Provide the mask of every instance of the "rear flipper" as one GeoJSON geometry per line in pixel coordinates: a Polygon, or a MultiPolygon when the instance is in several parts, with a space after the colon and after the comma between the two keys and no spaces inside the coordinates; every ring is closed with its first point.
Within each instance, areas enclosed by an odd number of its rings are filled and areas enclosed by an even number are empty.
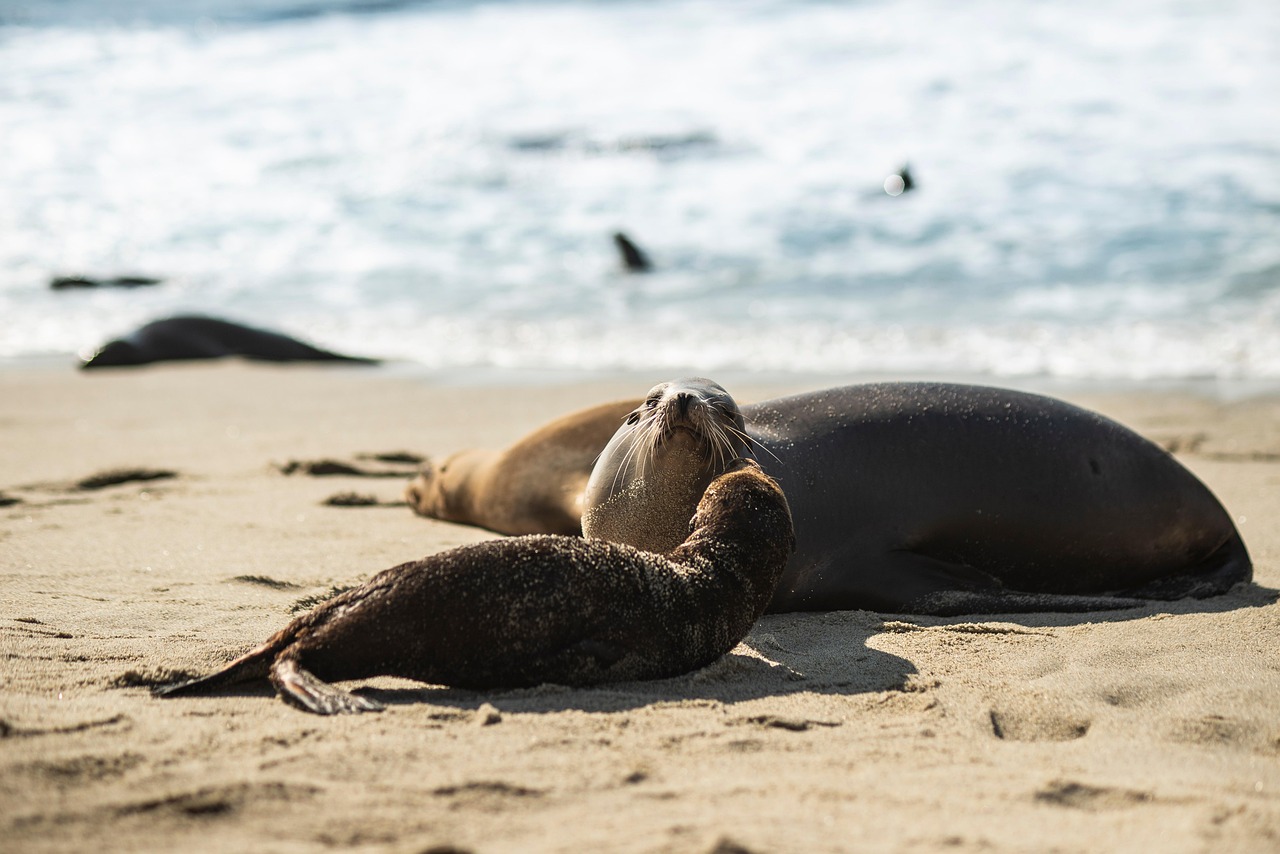
{"type": "Polygon", "coordinates": [[[1122,595],[1169,601],[1190,597],[1200,599],[1224,594],[1238,583],[1251,581],[1253,576],[1251,560],[1243,541],[1236,532],[1227,541],[1197,566],[1187,573],[1162,577],[1132,589],[1121,591],[1122,595]]]}
{"type": "Polygon", "coordinates": [[[1057,612],[1074,613],[1117,610],[1140,607],[1153,600],[1170,601],[1190,597],[1199,599],[1224,594],[1236,584],[1252,580],[1252,563],[1243,542],[1234,531],[1232,536],[1207,558],[1184,573],[1164,576],[1133,588],[1117,590],[1112,594],[1091,595],[1023,592],[1004,588],[997,579],[968,567],[961,567],[911,552],[893,553],[894,568],[904,589],[913,584],[918,594],[903,606],[903,613],[946,616],[974,613],[1018,613],[1057,612]],[[937,585],[933,590],[921,590],[930,585],[937,585]]]}
{"type": "Polygon", "coordinates": [[[385,706],[372,700],[349,693],[324,682],[300,666],[295,658],[283,657],[275,662],[270,671],[270,679],[284,701],[302,710],[324,715],[349,714],[383,710],[385,706]]]}

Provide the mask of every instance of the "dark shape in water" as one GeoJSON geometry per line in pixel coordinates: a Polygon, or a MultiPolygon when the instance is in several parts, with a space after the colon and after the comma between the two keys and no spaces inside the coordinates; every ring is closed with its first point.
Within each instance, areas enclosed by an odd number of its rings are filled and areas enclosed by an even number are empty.
{"type": "Polygon", "coordinates": [[[104,287],[132,288],[156,285],[162,283],[164,279],[146,276],[130,275],[102,278],[89,277],[78,274],[74,275],[53,277],[50,281],[50,288],[54,290],[85,289],[104,287]]]}
{"type": "Polygon", "coordinates": [[[369,364],[377,364],[378,360],[344,355],[317,348],[282,334],[204,316],[176,316],[148,323],[124,338],[110,341],[81,365],[83,369],[138,365],[161,361],[212,359],[233,356],[276,362],[307,361],[338,361],[369,364]]]}
{"type": "Polygon", "coordinates": [[[903,192],[908,192],[915,188],[915,183],[908,164],[904,164],[897,174],[903,183],[903,192]]]}
{"type": "Polygon", "coordinates": [[[652,263],[643,251],[637,247],[623,232],[618,232],[613,235],[613,239],[622,259],[623,264],[629,272],[649,272],[652,268],[652,263]]]}

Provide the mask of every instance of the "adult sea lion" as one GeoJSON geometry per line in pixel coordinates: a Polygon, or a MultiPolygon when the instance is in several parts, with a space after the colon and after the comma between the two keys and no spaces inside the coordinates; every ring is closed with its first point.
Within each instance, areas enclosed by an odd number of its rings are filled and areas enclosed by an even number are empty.
{"type": "Polygon", "coordinates": [[[584,532],[661,550],[691,508],[701,482],[714,476],[718,460],[733,452],[734,441],[750,442],[760,463],[785,491],[794,517],[797,546],[768,610],[772,612],[864,608],[888,612],[934,614],[1084,610],[1130,607],[1144,600],[1216,595],[1253,576],[1248,552],[1226,511],[1208,489],[1165,451],[1110,419],[1052,398],[995,388],[937,383],[884,383],[846,386],[737,407],[726,390],[707,379],[663,383],[629,416],[600,457],[584,495],[584,532]],[[718,423],[723,432],[718,441],[701,426],[718,423]]]}
{"type": "Polygon", "coordinates": [[[337,361],[370,364],[377,364],[375,359],[348,356],[324,350],[278,333],[204,316],[175,316],[148,323],[126,337],[108,342],[82,364],[81,369],[137,365],[161,361],[211,359],[233,356],[276,362],[305,361],[337,361]]]}
{"type": "Polygon", "coordinates": [[[294,620],[262,645],[211,676],[158,689],[163,696],[204,693],[267,676],[285,701],[321,715],[381,709],[375,701],[339,690],[326,682],[389,675],[472,689],[511,688],[550,682],[575,685],[670,677],[704,666],[733,648],[764,611],[794,545],[792,526],[784,494],[752,459],[729,460],[698,502],[684,541],[664,557],[616,543],[546,535],[500,539],[458,548],[389,569],[294,620]]]}

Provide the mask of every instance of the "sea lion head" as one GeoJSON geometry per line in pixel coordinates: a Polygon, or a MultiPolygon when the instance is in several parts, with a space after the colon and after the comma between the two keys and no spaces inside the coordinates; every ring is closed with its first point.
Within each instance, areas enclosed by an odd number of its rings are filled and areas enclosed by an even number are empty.
{"type": "Polygon", "coordinates": [[[709,484],[739,458],[751,456],[752,448],[740,410],[730,394],[721,385],[704,378],[686,378],[660,384],[652,388],[641,405],[631,412],[597,459],[583,497],[583,534],[589,537],[625,543],[647,551],[667,553],[684,541],[690,521],[709,484]]]}
{"type": "Polygon", "coordinates": [[[670,555],[677,560],[683,552],[695,552],[706,547],[708,541],[716,543],[714,549],[722,559],[726,549],[742,553],[744,566],[764,556],[773,556],[773,563],[783,567],[795,548],[794,530],[789,505],[782,490],[774,479],[765,473],[757,461],[749,457],[739,457],[728,464],[725,471],[710,483],[689,523],[689,539],[670,555]]]}
{"type": "Polygon", "coordinates": [[[106,344],[82,362],[81,369],[88,369],[104,367],[129,366],[144,364],[153,360],[137,345],[131,341],[117,339],[106,344]]]}
{"type": "Polygon", "coordinates": [[[485,452],[477,451],[461,451],[451,455],[438,464],[426,459],[421,465],[418,474],[406,488],[405,497],[408,504],[419,515],[442,520],[467,523],[473,518],[474,478],[475,471],[481,460],[477,458],[485,452]]]}

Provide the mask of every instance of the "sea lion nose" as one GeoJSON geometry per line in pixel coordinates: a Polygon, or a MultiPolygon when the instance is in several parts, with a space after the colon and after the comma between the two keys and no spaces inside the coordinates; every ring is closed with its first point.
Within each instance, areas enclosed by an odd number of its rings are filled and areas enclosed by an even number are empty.
{"type": "Polygon", "coordinates": [[[682,417],[687,416],[689,408],[693,401],[693,395],[686,392],[680,392],[675,395],[673,400],[678,412],[682,417]]]}

